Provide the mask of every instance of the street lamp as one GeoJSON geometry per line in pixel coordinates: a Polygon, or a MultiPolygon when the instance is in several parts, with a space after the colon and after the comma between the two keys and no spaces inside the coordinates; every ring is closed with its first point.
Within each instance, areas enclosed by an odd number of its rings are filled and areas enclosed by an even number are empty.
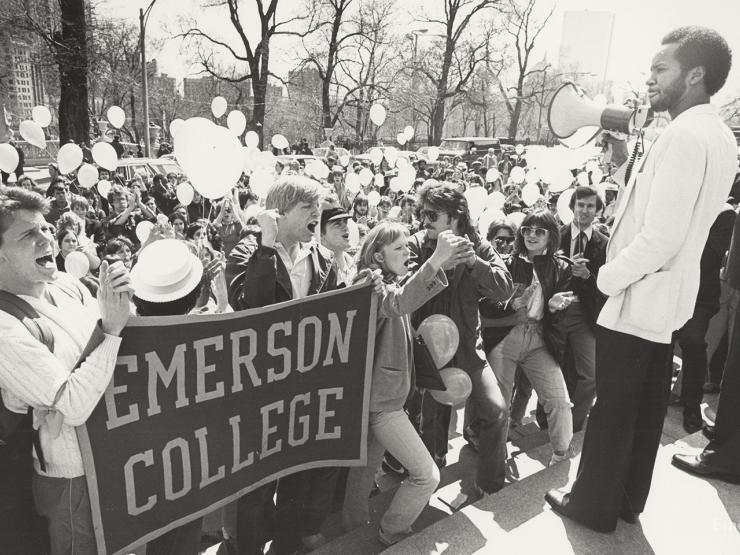
{"type": "Polygon", "coordinates": [[[144,118],[144,129],[145,147],[144,151],[146,157],[151,157],[150,134],[148,87],[148,80],[146,63],[145,42],[145,33],[147,21],[152,8],[157,0],[152,0],[146,10],[140,8],[140,42],[142,69],[143,74],[142,83],[143,104],[144,118]]]}

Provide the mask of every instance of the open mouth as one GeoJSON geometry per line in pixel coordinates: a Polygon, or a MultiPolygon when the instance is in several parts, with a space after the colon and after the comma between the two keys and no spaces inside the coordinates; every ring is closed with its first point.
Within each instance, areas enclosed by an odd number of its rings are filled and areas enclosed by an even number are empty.
{"type": "Polygon", "coordinates": [[[315,221],[308,224],[307,227],[311,232],[312,233],[314,233],[317,225],[318,225],[318,222],[315,221]]]}
{"type": "Polygon", "coordinates": [[[43,256],[36,259],[36,264],[43,267],[47,268],[52,266],[55,267],[53,256],[50,254],[48,254],[43,256]]]}
{"type": "Polygon", "coordinates": [[[348,240],[349,238],[349,234],[343,234],[342,237],[344,240],[348,240]]]}

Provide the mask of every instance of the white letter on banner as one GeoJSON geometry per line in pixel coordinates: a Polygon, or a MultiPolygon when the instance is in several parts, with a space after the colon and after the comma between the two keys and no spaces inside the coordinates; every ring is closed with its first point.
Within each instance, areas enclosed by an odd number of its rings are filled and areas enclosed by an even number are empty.
{"type": "Polygon", "coordinates": [[[268,368],[267,373],[267,384],[284,379],[289,375],[291,367],[291,350],[285,347],[275,348],[275,334],[277,330],[283,330],[286,335],[291,335],[292,325],[292,321],[273,323],[268,330],[267,353],[274,357],[283,356],[283,368],[282,372],[275,372],[274,368],[268,368]]]}
{"type": "Polygon", "coordinates": [[[210,346],[215,346],[216,351],[223,351],[223,336],[219,336],[221,335],[192,341],[196,352],[196,391],[195,402],[199,403],[210,400],[219,398],[224,396],[224,386],[223,382],[217,382],[215,389],[211,391],[207,391],[206,386],[206,374],[216,371],[216,365],[206,365],[205,352],[205,347],[210,346]]]}
{"type": "MultiPolygon", "coordinates": [[[[112,378],[104,395],[107,414],[108,416],[106,423],[107,430],[110,430],[139,420],[138,406],[135,404],[128,405],[129,411],[127,415],[118,415],[116,409],[115,396],[127,392],[127,385],[115,385],[114,378],[112,378]]],[[[137,359],[136,355],[118,356],[117,365],[127,366],[128,373],[136,373],[138,370],[137,359]]]]}
{"type": "Polygon", "coordinates": [[[162,451],[165,495],[166,499],[171,501],[179,498],[187,494],[192,489],[192,477],[189,446],[186,440],[182,438],[177,438],[167,443],[162,451]],[[176,492],[173,488],[173,477],[171,455],[172,450],[176,448],[180,450],[183,464],[183,484],[182,489],[176,492]]]}
{"type": "Polygon", "coordinates": [[[323,362],[323,366],[329,366],[334,363],[333,354],[334,349],[337,349],[341,363],[347,363],[349,358],[349,351],[353,321],[358,310],[351,310],[346,312],[347,318],[347,326],[342,337],[341,332],[341,325],[337,316],[335,313],[329,313],[328,316],[330,324],[329,337],[326,356],[323,362]]]}
{"type": "Polygon", "coordinates": [[[341,437],[341,427],[337,426],[333,428],[333,431],[329,432],[326,431],[326,420],[335,415],[335,411],[331,410],[327,410],[327,397],[331,395],[335,396],[337,400],[342,400],[343,396],[343,388],[330,388],[326,389],[320,389],[318,392],[320,402],[319,407],[319,414],[318,431],[316,437],[317,440],[328,439],[337,439],[341,437]]]}
{"type": "Polygon", "coordinates": [[[301,425],[302,431],[302,436],[296,440],[295,436],[296,410],[296,403],[301,400],[304,407],[310,403],[310,393],[298,394],[291,400],[290,405],[288,441],[289,445],[295,447],[304,444],[308,439],[310,417],[306,415],[302,416],[298,419],[301,425]]]}
{"type": "Polygon", "coordinates": [[[282,446],[282,439],[277,439],[274,447],[270,448],[268,446],[269,435],[278,430],[278,426],[269,426],[269,417],[271,411],[275,411],[279,414],[284,413],[284,402],[280,400],[259,408],[262,415],[262,449],[260,455],[260,459],[264,459],[269,456],[280,451],[282,446]]]}
{"type": "Polygon", "coordinates": [[[164,366],[157,353],[153,351],[145,354],[145,358],[148,364],[149,373],[148,376],[148,387],[149,407],[147,412],[148,416],[153,416],[161,412],[157,396],[157,377],[161,380],[165,388],[169,387],[176,375],[177,381],[177,400],[175,404],[176,408],[186,407],[189,403],[185,390],[185,344],[180,344],[175,349],[167,371],[164,366]]]}
{"type": "Polygon", "coordinates": [[[322,336],[322,322],[317,316],[309,316],[301,320],[298,326],[297,357],[297,361],[296,370],[300,372],[305,372],[311,369],[317,365],[319,361],[322,336]],[[306,332],[306,327],[310,325],[314,327],[314,332],[313,357],[309,364],[305,364],[306,332]]]}
{"type": "Polygon", "coordinates": [[[153,450],[149,449],[143,453],[138,453],[130,457],[124,465],[125,486],[127,503],[127,510],[129,515],[134,516],[141,514],[151,509],[156,503],[157,499],[156,495],[150,496],[145,504],[140,506],[136,505],[136,498],[134,472],[133,466],[138,463],[142,463],[146,466],[152,466],[154,462],[153,450]]]}
{"type": "Polygon", "coordinates": [[[220,466],[214,476],[208,476],[209,466],[207,436],[208,432],[206,427],[196,429],[194,433],[199,442],[201,474],[201,479],[199,487],[201,489],[225,477],[225,466],[220,466]]]}
{"type": "Polygon", "coordinates": [[[233,394],[243,390],[241,371],[241,366],[244,365],[251,380],[253,387],[257,387],[261,385],[261,381],[254,366],[253,361],[256,355],[257,333],[252,329],[232,331],[230,337],[232,348],[232,363],[233,381],[231,391],[233,394]],[[242,337],[249,337],[249,348],[246,355],[241,355],[240,346],[242,337]]]}
{"type": "Polygon", "coordinates": [[[240,461],[241,449],[240,422],[241,418],[238,414],[228,419],[232,429],[233,465],[231,469],[231,474],[233,474],[249,465],[253,464],[254,460],[253,452],[250,452],[246,459],[244,461],[240,461]]]}

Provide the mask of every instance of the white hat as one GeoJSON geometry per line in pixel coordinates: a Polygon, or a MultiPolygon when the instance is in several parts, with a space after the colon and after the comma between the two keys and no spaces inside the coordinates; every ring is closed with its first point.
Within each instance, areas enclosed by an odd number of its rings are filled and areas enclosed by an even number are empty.
{"type": "Polygon", "coordinates": [[[131,280],[135,292],[135,296],[145,301],[160,303],[176,300],[185,296],[196,288],[203,276],[203,266],[199,258],[195,256],[183,241],[175,239],[163,239],[154,242],[147,246],[140,254],[137,262],[131,270],[131,280]]]}

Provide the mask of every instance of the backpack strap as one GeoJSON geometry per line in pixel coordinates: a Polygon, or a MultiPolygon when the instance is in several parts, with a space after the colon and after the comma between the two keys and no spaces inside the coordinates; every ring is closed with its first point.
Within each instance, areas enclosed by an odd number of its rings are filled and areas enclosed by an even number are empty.
{"type": "MultiPolygon", "coordinates": [[[[20,321],[26,328],[33,337],[43,344],[53,353],[54,347],[54,338],[53,333],[49,325],[42,319],[38,313],[28,302],[16,295],[0,289],[0,310],[6,312],[20,321]]],[[[33,429],[33,444],[37,454],[41,470],[46,472],[46,467],[45,460],[41,446],[38,429],[33,429]]],[[[0,410],[10,412],[5,406],[0,395],[0,410]]],[[[29,407],[27,415],[30,419],[32,415],[33,408],[29,407]]]]}

